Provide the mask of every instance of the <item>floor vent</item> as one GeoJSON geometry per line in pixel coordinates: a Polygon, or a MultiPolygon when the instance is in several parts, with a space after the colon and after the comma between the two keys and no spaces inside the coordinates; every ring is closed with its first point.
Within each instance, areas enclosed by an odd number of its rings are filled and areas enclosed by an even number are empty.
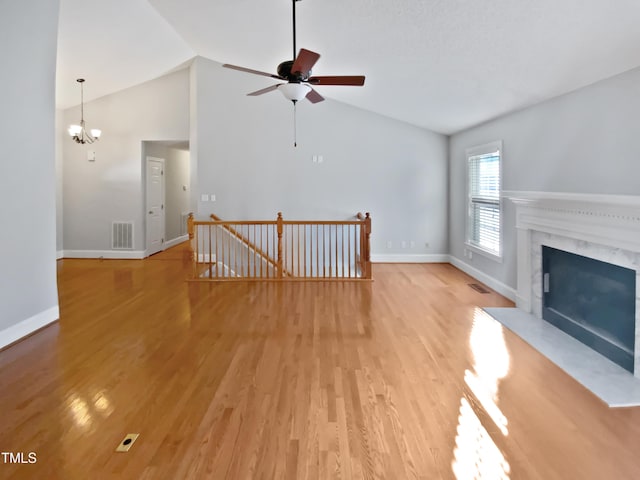
{"type": "Polygon", "coordinates": [[[112,241],[111,243],[112,249],[121,250],[133,250],[133,222],[112,222],[112,241]]]}
{"type": "Polygon", "coordinates": [[[188,212],[186,213],[182,213],[181,215],[180,232],[180,236],[182,236],[187,235],[188,231],[188,220],[189,214],[188,212]]]}
{"type": "Polygon", "coordinates": [[[128,452],[130,448],[131,448],[133,444],[139,436],[140,435],[136,433],[134,434],[131,433],[126,435],[122,442],[117,446],[116,451],[117,452],[128,452]]]}
{"type": "Polygon", "coordinates": [[[487,288],[480,284],[476,283],[470,283],[469,286],[470,287],[478,292],[483,294],[487,294],[490,293],[490,289],[489,291],[487,288]]]}

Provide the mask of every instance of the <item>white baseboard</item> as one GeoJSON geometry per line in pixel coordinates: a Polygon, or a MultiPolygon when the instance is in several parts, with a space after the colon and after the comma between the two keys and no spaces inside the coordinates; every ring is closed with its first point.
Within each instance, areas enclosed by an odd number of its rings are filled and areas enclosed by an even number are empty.
{"type": "Polygon", "coordinates": [[[164,247],[166,249],[170,248],[186,241],[189,239],[189,235],[184,235],[171,240],[165,242],[164,247]]]}
{"type": "Polygon", "coordinates": [[[56,253],[56,260],[60,260],[60,259],[64,258],[64,251],[62,250],[58,250],[56,253]]]}
{"type": "Polygon", "coordinates": [[[488,275],[484,273],[472,266],[451,255],[450,254],[449,263],[481,282],[507,298],[515,302],[516,298],[516,290],[488,275]]]}
{"type": "Polygon", "coordinates": [[[141,259],[145,258],[145,251],[133,251],[107,250],[103,251],[93,250],[64,250],[63,254],[63,258],[90,259],[97,259],[101,258],[108,259],[141,259]]]}
{"type": "MultiPolygon", "coordinates": [[[[148,256],[146,251],[124,250],[65,250],[58,253],[57,258],[92,259],[97,259],[101,258],[108,259],[143,259],[148,256]]],[[[177,238],[165,243],[164,248],[166,249],[181,243],[189,239],[188,234],[177,238]]]]}
{"type": "Polygon", "coordinates": [[[371,257],[371,263],[449,263],[449,254],[373,254],[371,257]]]}
{"type": "Polygon", "coordinates": [[[38,330],[59,319],[59,307],[55,306],[48,309],[18,323],[0,331],[0,348],[3,348],[38,330]]]}

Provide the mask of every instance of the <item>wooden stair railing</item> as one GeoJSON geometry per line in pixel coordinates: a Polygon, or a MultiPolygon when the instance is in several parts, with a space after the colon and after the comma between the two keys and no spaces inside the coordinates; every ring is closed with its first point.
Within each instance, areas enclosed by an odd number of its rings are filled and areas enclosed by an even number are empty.
{"type": "Polygon", "coordinates": [[[341,221],[292,221],[284,219],[279,212],[276,221],[224,221],[212,214],[210,221],[196,221],[191,213],[187,222],[193,261],[193,280],[371,280],[370,246],[371,220],[369,213],[358,213],[355,220],[341,221]]]}

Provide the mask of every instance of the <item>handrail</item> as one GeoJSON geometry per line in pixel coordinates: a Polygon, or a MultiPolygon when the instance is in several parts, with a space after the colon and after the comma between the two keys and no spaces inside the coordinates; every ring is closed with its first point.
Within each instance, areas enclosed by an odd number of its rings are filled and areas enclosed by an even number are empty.
{"type": "Polygon", "coordinates": [[[202,280],[351,280],[372,278],[370,255],[371,218],[369,213],[357,213],[354,220],[335,221],[325,220],[284,220],[280,211],[276,220],[238,221],[224,221],[213,213],[208,221],[195,221],[193,214],[189,214],[188,229],[194,266],[192,278],[202,280]]]}

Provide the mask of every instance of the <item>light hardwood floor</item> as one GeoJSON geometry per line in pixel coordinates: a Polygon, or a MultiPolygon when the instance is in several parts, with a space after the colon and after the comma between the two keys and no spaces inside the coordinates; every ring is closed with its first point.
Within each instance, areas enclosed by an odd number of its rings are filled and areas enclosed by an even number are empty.
{"type": "Polygon", "coordinates": [[[374,265],[374,283],[212,284],[184,282],[188,267],[182,245],[143,261],[64,260],[59,262],[61,321],[0,353],[0,451],[37,453],[36,464],[10,465],[0,462],[0,478],[23,479],[350,479],[608,479],[640,479],[640,409],[610,409],[520,339],[483,314],[481,306],[511,306],[510,302],[494,293],[480,294],[466,285],[474,280],[449,265],[374,265]],[[113,452],[126,433],[141,434],[129,453],[113,452]]]}

